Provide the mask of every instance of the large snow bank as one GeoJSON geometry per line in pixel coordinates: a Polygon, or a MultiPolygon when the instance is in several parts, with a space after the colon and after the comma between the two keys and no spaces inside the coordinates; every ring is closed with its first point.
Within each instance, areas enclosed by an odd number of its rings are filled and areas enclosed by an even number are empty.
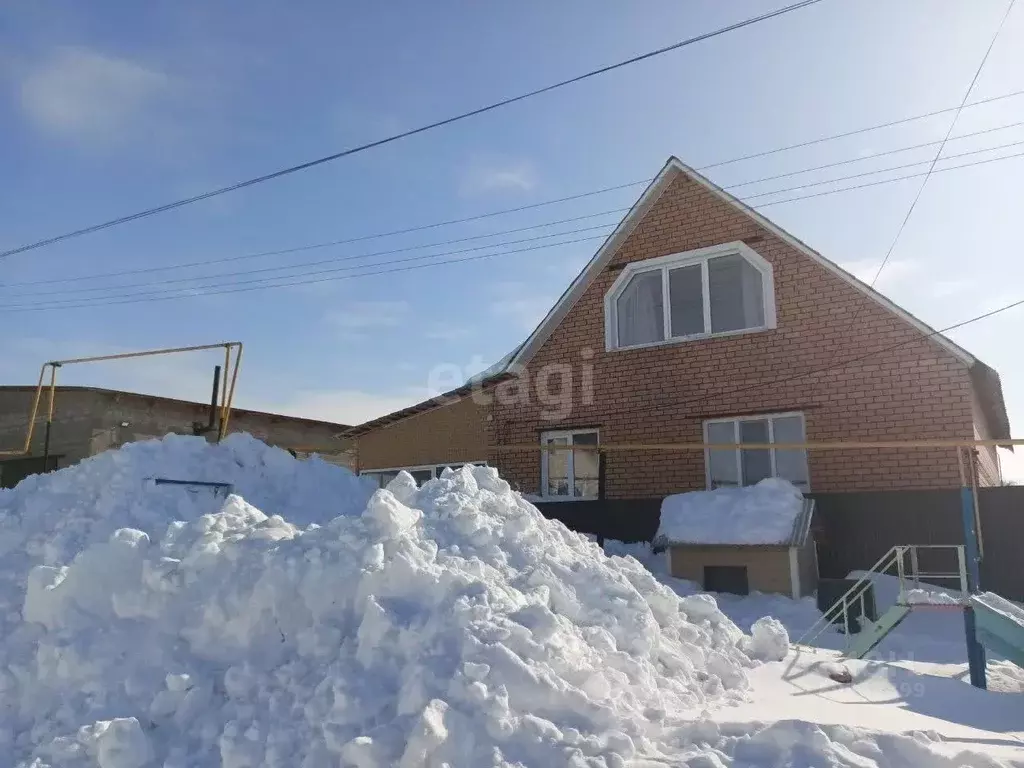
{"type": "Polygon", "coordinates": [[[802,510],[804,501],[802,493],[788,481],[778,478],[767,478],[752,486],[737,488],[722,488],[710,491],[698,491],[668,496],[663,500],[656,540],[672,543],[718,545],[770,545],[788,542],[792,536],[796,520],[802,510]]]}
{"type": "Polygon", "coordinates": [[[346,470],[293,460],[248,438],[233,438],[216,447],[186,437],[123,448],[52,475],[32,479],[0,497],[5,597],[23,614],[8,612],[0,658],[0,766],[97,766],[112,768],[399,766],[624,766],[632,757],[674,757],[694,717],[715,704],[742,698],[747,687],[745,637],[706,594],[680,599],[633,559],[607,558],[595,544],[542,517],[489,468],[467,467],[419,487],[405,474],[374,495],[346,470]],[[231,482],[263,511],[237,496],[221,501],[143,482],[153,475],[231,482]]]}

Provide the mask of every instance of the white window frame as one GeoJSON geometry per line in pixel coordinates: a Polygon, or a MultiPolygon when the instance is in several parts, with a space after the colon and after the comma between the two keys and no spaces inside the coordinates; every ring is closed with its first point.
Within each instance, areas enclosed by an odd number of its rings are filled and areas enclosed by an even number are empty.
{"type": "MultiPolygon", "coordinates": [[[[706,444],[710,444],[709,433],[710,424],[734,423],[734,443],[740,443],[739,434],[739,423],[743,421],[760,420],[767,420],[769,433],[769,442],[774,444],[774,420],[778,418],[795,417],[800,417],[805,442],[807,422],[804,413],[800,411],[790,411],[786,412],[769,413],[717,418],[705,420],[703,424],[703,439],[706,444]]],[[[712,449],[705,449],[705,465],[706,487],[711,490],[712,484],[710,456],[712,449]]],[[[732,449],[735,456],[738,479],[742,488],[742,466],[741,449],[732,449]]],[[[804,460],[807,483],[801,490],[806,493],[811,491],[810,477],[807,450],[804,448],[804,460]]],[[[776,461],[776,448],[769,449],[772,476],[777,478],[776,461]]],[[[725,449],[717,449],[718,453],[725,449]]]]}
{"type": "MultiPolygon", "coordinates": [[[[541,487],[538,496],[545,501],[568,502],[594,500],[599,496],[564,496],[548,494],[549,476],[548,457],[551,452],[547,450],[541,450],[541,487]]],[[[569,446],[573,445],[572,438],[579,434],[595,434],[597,438],[597,444],[600,445],[600,430],[596,428],[581,428],[575,429],[545,431],[541,433],[540,440],[542,446],[552,438],[566,437],[570,438],[569,446]]],[[[568,449],[561,449],[568,453],[568,477],[570,490],[575,488],[574,460],[574,450],[568,449]]]]}
{"type": "Polygon", "coordinates": [[[386,473],[406,471],[411,473],[415,471],[432,470],[434,480],[439,477],[444,468],[457,464],[461,466],[469,465],[478,466],[487,466],[487,461],[456,461],[447,463],[416,465],[396,467],[360,469],[359,474],[361,476],[377,475],[386,473]]]}
{"type": "Polygon", "coordinates": [[[604,299],[606,351],[626,350],[683,343],[702,339],[732,336],[759,332],[776,328],[777,324],[773,270],[771,264],[752,248],[741,241],[737,241],[627,264],[607,292],[604,299]],[[761,275],[764,307],[764,323],[760,326],[729,331],[711,332],[711,304],[707,263],[710,259],[728,255],[738,255],[756,268],[761,275]],[[654,271],[661,271],[665,338],[659,341],[623,346],[618,345],[617,300],[634,275],[654,271]],[[669,286],[669,271],[676,268],[700,263],[702,267],[704,326],[708,332],[675,337],[671,337],[671,304],[669,286]]]}

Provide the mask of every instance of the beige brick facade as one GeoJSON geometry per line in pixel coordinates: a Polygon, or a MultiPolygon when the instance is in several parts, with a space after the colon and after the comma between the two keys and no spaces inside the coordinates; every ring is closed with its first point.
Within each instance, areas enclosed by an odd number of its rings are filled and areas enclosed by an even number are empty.
{"type": "MultiPolygon", "coordinates": [[[[596,428],[603,444],[701,443],[707,419],[792,412],[803,413],[807,441],[880,441],[924,439],[972,439],[993,436],[963,354],[934,338],[896,310],[853,286],[848,278],[816,260],[798,243],[740,208],[678,169],[655,200],[550,332],[529,349],[524,378],[532,395],[539,378],[550,393],[560,378],[544,377],[554,364],[571,366],[571,412],[555,414],[536,397],[496,398],[488,407],[468,399],[379,425],[372,424],[358,439],[361,469],[487,459],[521,492],[540,492],[541,460],[538,450],[509,450],[508,446],[537,446],[543,431],[596,428]],[[605,295],[626,264],[736,242],[744,242],[772,266],[777,323],[769,330],[640,348],[605,351],[605,295]]],[[[960,485],[960,473],[953,449],[811,451],[808,458],[811,492],[935,488],[960,485]]],[[[605,454],[604,492],[607,498],[649,498],[706,487],[705,458],[700,450],[672,452],[612,451],[605,454]]],[[[983,484],[999,482],[995,449],[979,451],[979,473],[983,484]]],[[[506,380],[494,390],[506,394],[519,383],[506,380]]]]}
{"type": "MultiPolygon", "coordinates": [[[[579,360],[582,349],[593,351],[593,404],[585,405],[582,391],[575,393],[573,414],[557,421],[542,419],[540,404],[495,405],[490,437],[495,444],[535,444],[542,430],[598,426],[602,443],[643,443],[702,442],[702,424],[708,418],[796,411],[804,413],[807,441],[973,438],[972,388],[966,365],[938,343],[747,215],[680,172],[527,365],[532,376],[547,364],[579,360]],[[778,323],[774,330],[636,349],[605,352],[604,297],[623,264],[736,241],[745,242],[773,266],[778,323]],[[785,380],[790,376],[863,355],[865,359],[824,373],[785,380]]],[[[812,452],[808,458],[812,491],[942,487],[960,484],[954,450],[860,450],[812,452]]],[[[612,452],[606,456],[607,497],[649,497],[705,487],[704,455],[697,450],[675,454],[612,452]]],[[[509,480],[523,491],[536,492],[540,482],[539,455],[523,452],[492,457],[509,480]]]]}
{"type": "Polygon", "coordinates": [[[453,463],[460,463],[486,460],[488,452],[485,424],[489,409],[468,397],[450,404],[410,416],[357,437],[357,463],[360,471],[453,463]]]}

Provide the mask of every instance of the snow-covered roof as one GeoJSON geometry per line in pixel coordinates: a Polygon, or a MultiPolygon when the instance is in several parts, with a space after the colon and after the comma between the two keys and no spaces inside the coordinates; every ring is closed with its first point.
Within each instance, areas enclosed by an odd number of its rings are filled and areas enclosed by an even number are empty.
{"type": "Polygon", "coordinates": [[[797,488],[787,481],[779,478],[768,478],[752,486],[691,492],[666,497],[662,502],[660,524],[655,540],[670,544],[741,546],[802,546],[809,532],[814,501],[805,498],[797,488]]]}

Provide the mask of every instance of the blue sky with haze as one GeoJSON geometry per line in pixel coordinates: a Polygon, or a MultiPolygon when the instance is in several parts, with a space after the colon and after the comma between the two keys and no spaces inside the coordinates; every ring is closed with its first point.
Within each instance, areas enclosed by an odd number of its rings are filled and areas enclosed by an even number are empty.
{"type": "MultiPolygon", "coordinates": [[[[354,256],[500,232],[629,206],[641,187],[465,224],[322,249],[179,270],[86,280],[91,275],[215,259],[349,238],[519,206],[652,176],[671,153],[696,166],[958,104],[1004,10],[1005,0],[826,1],[813,7],[470,120],[260,186],[8,259],[0,265],[0,307],[5,323],[0,379],[13,383],[33,381],[43,359],[231,339],[247,343],[238,404],[350,423],[420,400],[428,388],[483,368],[521,341],[600,243],[595,239],[452,265],[267,290],[118,305],[108,304],[123,294],[203,285],[160,281],[204,276],[217,283],[424,257],[485,244],[608,225],[508,249],[602,236],[616,221],[614,214],[444,247],[358,259],[354,256]],[[75,299],[95,302],[88,308],[23,311],[11,307],[75,299]],[[342,258],[340,262],[246,275],[230,274],[342,258]]],[[[45,2],[0,8],[0,248],[11,247],[333,152],[546,84],[783,5],[749,1],[410,2],[45,2]]],[[[877,287],[934,327],[947,325],[1024,296],[1017,224],[1024,191],[1024,157],[934,175],[877,287]]],[[[921,182],[921,178],[764,208],[763,212],[840,264],[871,279],[921,182]]],[[[951,117],[947,115],[710,170],[711,179],[726,185],[943,138],[951,117]]],[[[216,353],[65,370],[62,380],[204,399],[216,353]]],[[[954,333],[953,338],[1001,372],[1012,424],[1024,424],[1024,369],[1019,340],[1024,307],[954,333]]],[[[1024,89],[1024,7],[1013,12],[972,95],[973,100],[1024,89]]],[[[933,147],[735,190],[741,196],[932,158],[933,147]]],[[[965,110],[953,135],[1024,121],[1024,95],[965,110]]],[[[950,143],[946,155],[1024,141],[1024,125],[950,143]]],[[[955,160],[951,164],[1021,153],[1020,145],[955,160]]],[[[756,197],[757,205],[794,195],[756,197]]]]}

